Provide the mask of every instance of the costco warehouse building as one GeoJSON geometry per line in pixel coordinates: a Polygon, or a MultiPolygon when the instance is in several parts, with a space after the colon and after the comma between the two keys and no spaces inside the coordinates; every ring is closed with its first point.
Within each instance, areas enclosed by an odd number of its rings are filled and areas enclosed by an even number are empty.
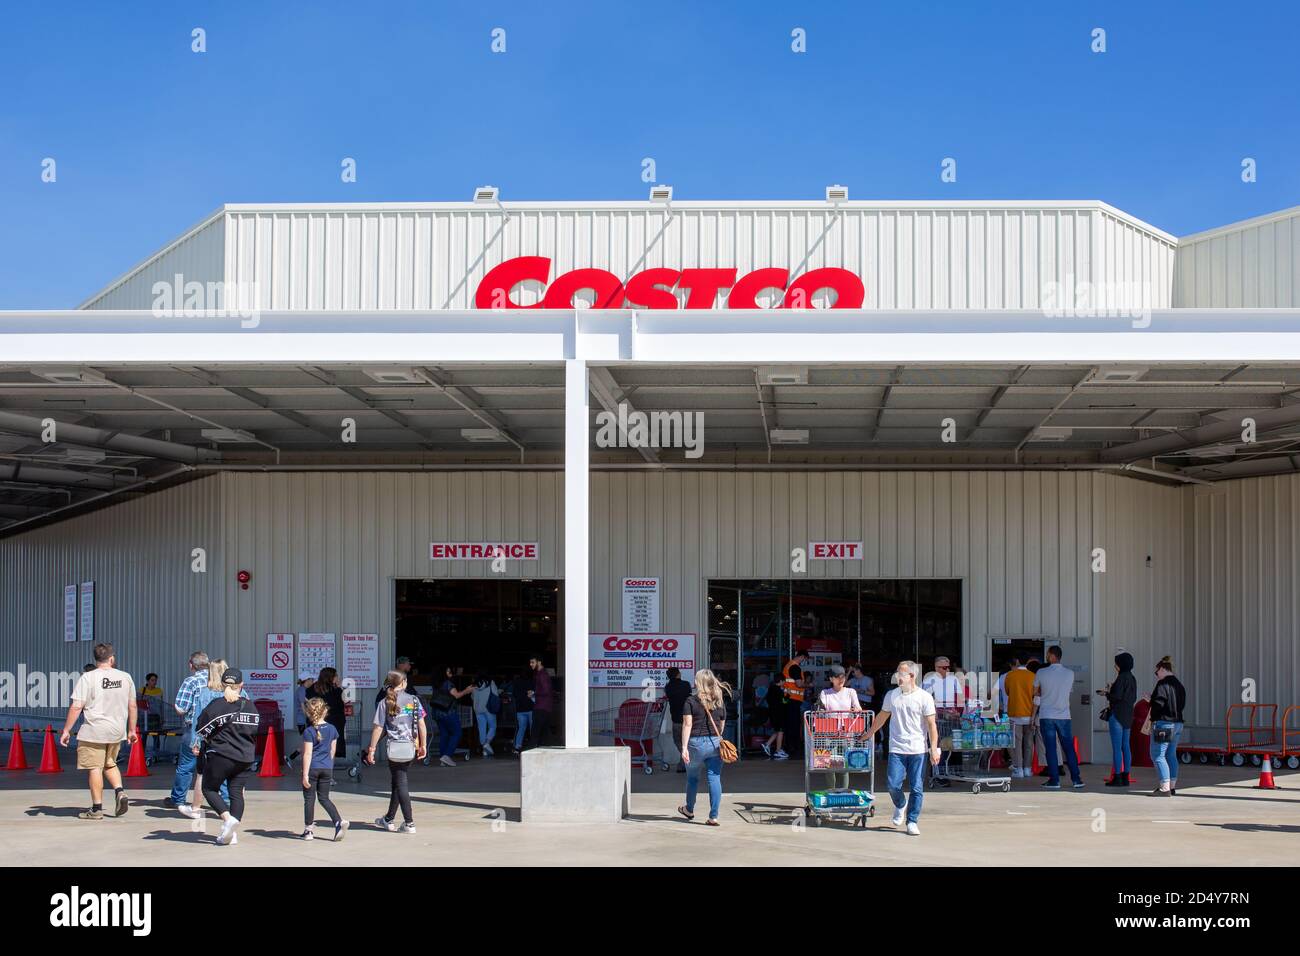
{"type": "Polygon", "coordinates": [[[401,653],[425,676],[448,665],[504,677],[540,651],[564,691],[556,722],[570,748],[598,742],[589,712],[638,691],[596,669],[605,638],[642,631],[675,635],[687,659],[749,689],[797,646],[886,675],[899,658],[949,655],[970,670],[999,665],[1008,648],[1060,643],[1076,673],[1075,726],[1085,758],[1110,756],[1098,697],[1118,648],[1134,653],[1140,686],[1166,653],[1188,688],[1190,740],[1221,739],[1226,710],[1251,680],[1260,702],[1300,704],[1300,207],[1179,239],[1101,202],[856,202],[675,202],[665,190],[643,203],[502,203],[486,188],[471,203],[227,205],[72,311],[0,313],[0,659],[5,670],[79,671],[90,655],[86,639],[112,641],[133,674],[157,671],[170,696],[196,646],[246,668],[267,664],[267,634],[375,635],[380,673],[401,653]],[[698,412],[703,447],[633,447],[597,440],[601,413],[698,412]]]}

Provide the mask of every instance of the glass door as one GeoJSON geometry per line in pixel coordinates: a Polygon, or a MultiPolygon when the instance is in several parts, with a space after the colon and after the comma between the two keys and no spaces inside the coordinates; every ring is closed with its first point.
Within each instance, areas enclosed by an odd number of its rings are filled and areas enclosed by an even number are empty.
{"type": "Polygon", "coordinates": [[[710,584],[707,591],[709,629],[707,636],[707,647],[703,648],[696,666],[711,668],[717,677],[735,688],[735,697],[727,703],[728,718],[724,736],[739,746],[738,728],[743,720],[743,667],[740,652],[740,598],[738,589],[710,584]]]}

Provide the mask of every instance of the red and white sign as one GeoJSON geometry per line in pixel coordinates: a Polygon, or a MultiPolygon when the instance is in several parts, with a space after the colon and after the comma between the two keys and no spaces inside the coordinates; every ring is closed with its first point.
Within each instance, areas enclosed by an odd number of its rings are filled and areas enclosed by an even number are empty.
{"type": "Polygon", "coordinates": [[[660,596],[659,592],[660,582],[658,577],[644,577],[640,578],[624,578],[622,583],[623,599],[623,627],[625,632],[642,633],[653,633],[658,631],[659,626],[660,596]]]}
{"type": "Polygon", "coordinates": [[[293,665],[294,633],[267,633],[266,638],[266,665],[269,669],[280,670],[291,670],[293,665]]]}
{"type": "Polygon", "coordinates": [[[861,560],[863,556],[863,541],[810,541],[808,551],[808,558],[818,560],[861,560]]]}
{"type": "Polygon", "coordinates": [[[727,309],[758,309],[757,296],[770,288],[784,292],[780,309],[810,309],[815,294],[827,289],[837,295],[831,309],[861,309],[865,298],[865,288],[861,278],[846,269],[830,267],[810,270],[790,281],[789,269],[777,267],[760,268],[738,278],[738,268],[653,268],[634,274],[625,282],[609,271],[596,268],[582,268],[563,273],[550,282],[551,259],[543,256],[523,256],[507,259],[489,271],[476,289],[475,304],[478,309],[518,309],[523,308],[572,309],[574,296],[582,290],[595,293],[594,309],[634,308],[675,310],[681,307],[676,292],[687,292],[684,308],[694,310],[715,309],[719,293],[729,289],[727,309]],[[521,282],[548,284],[541,302],[530,306],[518,305],[510,296],[521,282]]]}
{"type": "Polygon", "coordinates": [[[435,542],[430,544],[430,560],[493,560],[499,558],[510,560],[537,560],[539,556],[539,547],[537,542],[435,542]]]}
{"type": "Polygon", "coordinates": [[[589,635],[589,664],[590,686],[594,688],[643,688],[648,680],[658,687],[663,687],[666,681],[666,670],[671,667],[679,667],[683,680],[692,681],[695,670],[696,635],[690,634],[601,633],[589,635]]]}
{"type": "Polygon", "coordinates": [[[298,672],[300,679],[317,678],[321,670],[326,667],[337,668],[335,637],[334,633],[299,633],[297,642],[298,672]]]}
{"type": "Polygon", "coordinates": [[[343,656],[342,679],[355,681],[356,686],[367,688],[379,686],[379,639],[377,634],[346,634],[342,634],[342,650],[343,656]]]}
{"type": "Polygon", "coordinates": [[[244,688],[251,700],[275,700],[283,716],[284,726],[291,726],[296,717],[295,712],[293,671],[289,669],[269,669],[265,670],[249,670],[244,673],[244,688]]]}

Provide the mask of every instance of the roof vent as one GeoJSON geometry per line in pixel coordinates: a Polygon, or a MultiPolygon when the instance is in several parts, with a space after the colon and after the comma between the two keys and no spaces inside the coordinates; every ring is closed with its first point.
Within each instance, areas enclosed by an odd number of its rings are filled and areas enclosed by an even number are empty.
{"type": "Polygon", "coordinates": [[[765,366],[757,368],[760,383],[764,385],[808,385],[808,371],[806,367],[765,366]]]}
{"type": "Polygon", "coordinates": [[[381,384],[409,384],[416,385],[424,383],[414,370],[407,368],[367,368],[362,370],[366,376],[381,384]]]}
{"type": "Polygon", "coordinates": [[[771,443],[775,445],[809,444],[809,429],[771,429],[769,435],[771,443]]]}
{"type": "Polygon", "coordinates": [[[1091,383],[1104,384],[1137,384],[1149,369],[1144,367],[1123,366],[1125,367],[1100,367],[1090,380],[1091,383]]]}

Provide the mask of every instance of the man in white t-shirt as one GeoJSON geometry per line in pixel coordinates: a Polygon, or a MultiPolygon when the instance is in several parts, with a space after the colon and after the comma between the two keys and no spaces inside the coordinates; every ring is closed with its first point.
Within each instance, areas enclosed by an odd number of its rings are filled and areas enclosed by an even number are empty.
{"type": "Polygon", "coordinates": [[[892,822],[897,827],[905,821],[908,835],[919,835],[918,823],[923,801],[923,782],[924,762],[927,752],[932,766],[939,764],[940,754],[935,701],[931,694],[916,685],[920,672],[919,665],[912,661],[902,661],[893,677],[897,687],[889,691],[871,728],[872,736],[892,718],[887,774],[887,785],[895,810],[892,822]],[[905,777],[910,788],[910,799],[904,794],[903,785],[905,777]]]}
{"type": "Polygon", "coordinates": [[[1043,789],[1060,790],[1058,744],[1064,749],[1074,789],[1084,788],[1077,758],[1074,752],[1070,704],[1075,677],[1074,672],[1061,665],[1062,653],[1061,646],[1051,646],[1047,652],[1049,666],[1040,669],[1035,675],[1033,690],[1035,695],[1035,717],[1041,729],[1047,759],[1049,778],[1043,785],[1043,789]]]}
{"type": "Polygon", "coordinates": [[[64,748],[68,745],[73,727],[82,716],[84,721],[77,734],[77,768],[88,771],[88,783],[92,801],[91,808],[78,814],[81,820],[103,820],[103,788],[105,780],[114,788],[116,816],[124,815],[129,805],[116,762],[121,742],[125,737],[133,746],[137,740],[137,706],[135,688],[130,675],[117,669],[113,645],[99,642],[94,648],[95,667],[83,673],[75,684],[60,743],[64,748]]]}

